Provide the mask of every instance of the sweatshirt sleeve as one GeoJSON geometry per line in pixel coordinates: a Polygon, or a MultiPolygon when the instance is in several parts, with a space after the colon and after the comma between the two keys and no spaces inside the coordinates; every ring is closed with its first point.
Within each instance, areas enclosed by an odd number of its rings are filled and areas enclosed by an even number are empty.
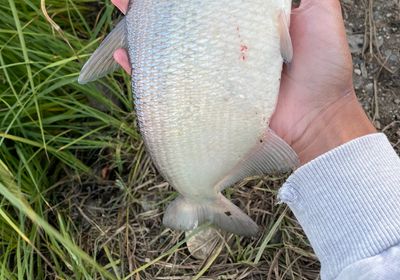
{"type": "Polygon", "coordinates": [[[400,160],[385,135],[380,133],[365,136],[354,140],[324,154],[295,171],[288,179],[279,192],[279,198],[282,202],[287,203],[302,226],[313,248],[321,263],[321,276],[323,280],[340,279],[400,279],[400,160]],[[378,277],[370,277],[373,275],[381,275],[378,277]]]}

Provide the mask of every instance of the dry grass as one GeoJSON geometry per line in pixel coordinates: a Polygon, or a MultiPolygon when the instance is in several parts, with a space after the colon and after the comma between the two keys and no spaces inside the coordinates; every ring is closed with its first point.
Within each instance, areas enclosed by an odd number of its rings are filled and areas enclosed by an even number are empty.
{"type": "Polygon", "coordinates": [[[95,256],[100,263],[108,263],[107,254],[114,254],[114,259],[118,259],[118,272],[122,275],[132,275],[132,279],[190,279],[201,276],[218,279],[318,279],[319,265],[309,246],[298,224],[288,212],[285,206],[276,204],[276,191],[283,181],[283,178],[249,179],[237,186],[227,194],[236,204],[247,212],[257,223],[263,227],[262,234],[256,238],[243,238],[231,235],[226,236],[226,244],[218,244],[208,260],[202,261],[192,258],[184,244],[175,250],[177,242],[184,240],[184,234],[164,228],[161,222],[166,203],[175,197],[175,192],[159,178],[155,177],[155,170],[149,165],[146,170],[147,174],[139,185],[134,182],[123,185],[122,181],[129,182],[129,174],[117,184],[113,181],[93,181],[88,179],[83,182],[71,181],[67,191],[63,195],[65,199],[58,209],[67,209],[66,214],[70,215],[76,226],[76,235],[80,237],[78,244],[87,252],[95,256]],[[163,255],[165,251],[169,253],[147,268],[142,270],[142,266],[163,255]],[[201,270],[206,267],[206,271],[201,270]]]}

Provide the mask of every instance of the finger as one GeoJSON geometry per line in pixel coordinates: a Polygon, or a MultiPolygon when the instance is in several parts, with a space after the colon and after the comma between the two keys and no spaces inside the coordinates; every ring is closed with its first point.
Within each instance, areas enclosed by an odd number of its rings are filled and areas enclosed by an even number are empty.
{"type": "Polygon", "coordinates": [[[112,2],[122,13],[126,14],[128,7],[129,0],[112,0],[112,2]]]}
{"type": "Polygon", "coordinates": [[[129,61],[128,53],[127,53],[126,49],[117,49],[114,53],[114,55],[113,56],[116,62],[130,75],[132,71],[129,61]]]}

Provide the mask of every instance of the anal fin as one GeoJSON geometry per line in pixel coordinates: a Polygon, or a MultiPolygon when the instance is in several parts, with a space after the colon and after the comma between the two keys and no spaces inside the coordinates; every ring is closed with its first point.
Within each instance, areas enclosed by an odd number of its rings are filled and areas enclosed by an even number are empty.
{"type": "Polygon", "coordinates": [[[299,160],[297,155],[289,145],[285,141],[275,134],[272,130],[268,130],[255,146],[216,186],[216,191],[221,191],[227,187],[231,186],[237,182],[251,176],[267,174],[285,173],[295,169],[295,168],[299,166],[299,160]]]}

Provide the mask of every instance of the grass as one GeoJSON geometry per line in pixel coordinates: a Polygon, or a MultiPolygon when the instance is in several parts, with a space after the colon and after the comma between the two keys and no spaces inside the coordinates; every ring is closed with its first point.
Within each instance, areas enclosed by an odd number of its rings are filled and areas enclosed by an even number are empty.
{"type": "Polygon", "coordinates": [[[177,195],[160,177],[152,165],[137,131],[129,78],[121,72],[98,83],[82,86],[76,82],[80,68],[102,38],[112,27],[116,12],[109,1],[79,0],[52,1],[0,0],[0,262],[0,279],[191,279],[317,279],[319,266],[301,230],[287,209],[275,201],[276,191],[284,178],[251,178],[228,191],[227,195],[250,214],[265,231],[257,238],[240,238],[232,235],[226,236],[226,243],[218,245],[208,260],[200,261],[192,258],[186,249],[183,234],[164,228],[161,223],[163,208],[177,195]]]}

